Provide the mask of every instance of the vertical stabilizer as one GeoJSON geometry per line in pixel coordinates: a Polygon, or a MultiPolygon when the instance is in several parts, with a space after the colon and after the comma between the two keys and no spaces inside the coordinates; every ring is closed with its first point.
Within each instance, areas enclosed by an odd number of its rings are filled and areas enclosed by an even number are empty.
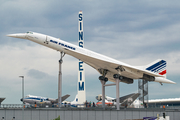
{"type": "Polygon", "coordinates": [[[78,105],[78,93],[75,97],[74,101],[71,102],[71,107],[77,107],[78,105]]]}
{"type": "Polygon", "coordinates": [[[165,78],[166,76],[166,66],[167,64],[165,60],[159,59],[155,61],[146,66],[146,70],[148,70],[152,72],[154,72],[164,76],[165,78]]]}
{"type": "MultiPolygon", "coordinates": [[[[78,66],[78,86],[77,84],[78,88],[77,86],[78,92],[78,97],[77,95],[78,99],[78,104],[80,105],[82,104],[83,106],[86,100],[85,84],[85,78],[84,63],[80,60],[79,59],[78,66]]],[[[82,47],[83,49],[84,45],[84,38],[83,33],[84,35],[83,30],[83,20],[82,11],[80,11],[78,16],[79,18],[78,30],[79,34],[78,41],[79,47],[82,47]]]]}

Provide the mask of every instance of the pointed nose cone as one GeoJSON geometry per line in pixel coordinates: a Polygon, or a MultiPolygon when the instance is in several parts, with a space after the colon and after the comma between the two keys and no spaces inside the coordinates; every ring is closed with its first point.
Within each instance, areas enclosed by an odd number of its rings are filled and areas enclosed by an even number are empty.
{"type": "Polygon", "coordinates": [[[6,36],[11,37],[18,38],[25,39],[26,35],[27,34],[21,33],[17,33],[19,34],[9,34],[6,36]]]}

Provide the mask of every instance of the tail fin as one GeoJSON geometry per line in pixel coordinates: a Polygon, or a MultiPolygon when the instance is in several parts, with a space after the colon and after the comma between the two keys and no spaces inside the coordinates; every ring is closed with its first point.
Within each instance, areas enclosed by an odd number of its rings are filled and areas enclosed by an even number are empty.
{"type": "Polygon", "coordinates": [[[62,102],[63,101],[67,99],[70,95],[66,94],[67,95],[62,96],[61,100],[62,98],[62,102]]]}
{"type": "Polygon", "coordinates": [[[78,94],[77,94],[74,100],[74,101],[71,102],[71,107],[77,107],[78,105],[78,94]]]}
{"type": "Polygon", "coordinates": [[[74,104],[78,104],[78,93],[75,97],[74,101],[71,102],[74,104]]]}
{"type": "Polygon", "coordinates": [[[166,76],[166,64],[167,64],[165,60],[159,59],[155,61],[146,66],[146,68],[145,69],[150,71],[153,72],[157,73],[164,76],[165,78],[166,76]]]}

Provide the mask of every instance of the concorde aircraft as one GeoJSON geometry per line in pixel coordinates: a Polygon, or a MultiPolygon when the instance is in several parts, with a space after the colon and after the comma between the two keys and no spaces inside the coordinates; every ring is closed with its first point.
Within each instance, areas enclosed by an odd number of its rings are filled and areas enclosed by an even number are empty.
{"type": "MultiPolygon", "coordinates": [[[[89,50],[81,47],[81,41],[78,46],[70,43],[57,38],[56,38],[46,35],[34,32],[26,32],[28,33],[24,33],[10,34],[6,36],[17,38],[26,39],[32,41],[50,48],[61,52],[62,53],[67,54],[76,58],[91,66],[92,67],[98,71],[101,75],[98,80],[101,80],[102,87],[103,103],[103,108],[105,105],[105,97],[104,99],[105,94],[105,90],[104,86],[107,81],[111,81],[116,83],[116,95],[117,103],[119,103],[119,81],[129,84],[133,83],[134,79],[143,79],[148,81],[152,81],[161,83],[165,83],[176,84],[173,81],[166,79],[166,61],[160,59],[148,65],[142,66],[133,66],[114,59],[95,52],[89,50]]],[[[79,39],[81,39],[83,35],[82,33],[79,33],[79,39]]],[[[81,62],[79,66],[79,69],[81,69],[82,63],[83,62],[81,62]]],[[[81,88],[82,89],[83,89],[84,83],[82,83],[81,88]]],[[[117,104],[117,110],[119,110],[119,104],[117,104]]]]}
{"type": "Polygon", "coordinates": [[[6,36],[17,38],[26,39],[37,43],[48,47],[58,51],[63,52],[76,58],[81,60],[87,64],[94,68],[102,75],[99,79],[104,80],[108,80],[114,82],[116,82],[114,78],[118,77],[121,81],[122,82],[129,83],[127,84],[133,83],[133,79],[144,79],[148,81],[151,81],[163,83],[167,83],[176,84],[173,81],[166,79],[165,73],[166,75],[166,61],[160,59],[147,66],[132,66],[122,62],[95,52],[85,49],[62,40],[57,38],[42,34],[33,32],[28,32],[26,33],[10,34],[6,36]]]}

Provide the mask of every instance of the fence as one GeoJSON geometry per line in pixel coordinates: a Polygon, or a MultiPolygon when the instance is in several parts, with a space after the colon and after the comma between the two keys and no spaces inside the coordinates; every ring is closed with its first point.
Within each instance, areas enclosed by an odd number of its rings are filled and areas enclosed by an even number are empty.
{"type": "Polygon", "coordinates": [[[156,117],[158,113],[161,117],[165,112],[166,116],[170,116],[170,120],[179,120],[180,116],[180,110],[178,109],[158,109],[160,108],[154,109],[135,109],[125,108],[118,111],[116,109],[108,108],[104,109],[106,110],[102,110],[102,108],[60,108],[62,109],[56,108],[25,108],[23,113],[23,111],[22,108],[16,108],[0,108],[0,120],[22,120],[24,115],[24,119],[27,120],[52,120],[60,116],[61,120],[128,120],[139,119],[143,119],[143,117],[156,117]]]}

